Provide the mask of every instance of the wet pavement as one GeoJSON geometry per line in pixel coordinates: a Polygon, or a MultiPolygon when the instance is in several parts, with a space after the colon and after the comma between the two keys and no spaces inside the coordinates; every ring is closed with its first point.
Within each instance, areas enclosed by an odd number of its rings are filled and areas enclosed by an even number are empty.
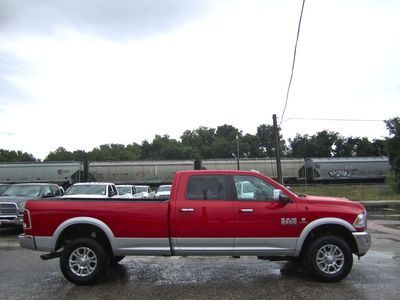
{"type": "Polygon", "coordinates": [[[398,213],[397,209],[388,211],[376,209],[371,209],[367,207],[369,219],[369,228],[372,233],[372,245],[370,251],[360,261],[355,257],[352,271],[347,278],[337,283],[321,283],[311,280],[298,264],[283,262],[272,262],[259,260],[254,257],[242,257],[238,259],[226,257],[127,257],[110,270],[102,282],[95,286],[75,286],[64,279],[59,269],[58,259],[43,261],[38,257],[41,253],[20,248],[16,238],[17,232],[0,230],[0,299],[178,299],[386,299],[399,299],[400,291],[400,219],[396,217],[398,213]]]}

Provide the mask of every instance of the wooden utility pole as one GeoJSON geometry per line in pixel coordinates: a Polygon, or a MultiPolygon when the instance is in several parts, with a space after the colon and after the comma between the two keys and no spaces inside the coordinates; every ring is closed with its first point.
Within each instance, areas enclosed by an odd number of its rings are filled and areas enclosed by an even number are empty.
{"type": "Polygon", "coordinates": [[[281,164],[280,153],[280,146],[279,129],[277,123],[277,119],[276,114],[273,114],[273,123],[275,139],[275,151],[277,168],[278,178],[279,183],[284,184],[283,181],[281,164]]]}

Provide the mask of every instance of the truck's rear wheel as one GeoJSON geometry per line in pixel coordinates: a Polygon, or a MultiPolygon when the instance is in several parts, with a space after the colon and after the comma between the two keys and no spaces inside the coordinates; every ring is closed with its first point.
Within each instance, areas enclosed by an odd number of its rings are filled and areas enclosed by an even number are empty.
{"type": "Polygon", "coordinates": [[[352,252],[349,246],[343,238],[336,236],[321,236],[313,241],[310,245],[306,254],[306,260],[307,268],[313,277],[320,281],[327,282],[336,282],[341,280],[346,277],[352,268],[353,260],[352,252]]]}
{"type": "Polygon", "coordinates": [[[103,247],[95,240],[88,238],[79,238],[66,245],[60,258],[60,266],[62,273],[67,280],[78,285],[87,285],[92,284],[99,280],[106,273],[109,263],[109,259],[103,247]]]}

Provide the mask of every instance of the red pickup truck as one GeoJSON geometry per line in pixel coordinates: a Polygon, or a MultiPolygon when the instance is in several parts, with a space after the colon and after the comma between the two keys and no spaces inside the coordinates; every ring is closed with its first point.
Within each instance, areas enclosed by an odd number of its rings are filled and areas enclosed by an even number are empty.
{"type": "Polygon", "coordinates": [[[76,284],[91,284],[99,280],[106,272],[110,264],[119,262],[125,255],[160,255],[175,256],[208,255],[235,256],[254,255],[262,259],[279,260],[302,260],[309,273],[318,280],[331,282],[340,280],[347,276],[352,267],[354,253],[359,257],[365,255],[370,246],[370,235],[367,230],[366,210],[361,204],[342,198],[299,196],[260,173],[244,171],[179,171],[175,175],[169,200],[119,198],[101,199],[56,198],[27,201],[24,214],[24,234],[19,236],[20,246],[50,253],[40,256],[44,259],[60,257],[60,268],[65,278],[76,284]]]}

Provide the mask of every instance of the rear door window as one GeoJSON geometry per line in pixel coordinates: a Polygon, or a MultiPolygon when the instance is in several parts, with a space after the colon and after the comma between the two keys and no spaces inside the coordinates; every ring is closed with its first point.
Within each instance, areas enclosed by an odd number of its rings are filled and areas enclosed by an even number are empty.
{"type": "Polygon", "coordinates": [[[229,186],[228,176],[222,175],[196,175],[190,177],[187,185],[186,194],[186,200],[232,200],[230,194],[229,190],[229,186]]]}

